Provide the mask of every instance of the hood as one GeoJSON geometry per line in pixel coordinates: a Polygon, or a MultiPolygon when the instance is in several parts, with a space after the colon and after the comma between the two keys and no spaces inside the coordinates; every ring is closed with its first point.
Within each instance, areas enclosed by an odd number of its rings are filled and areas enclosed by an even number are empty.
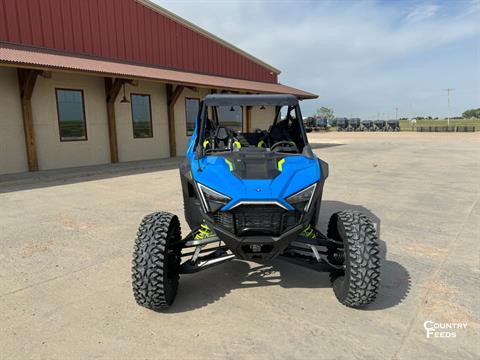
{"type": "Polygon", "coordinates": [[[206,156],[200,160],[201,171],[198,170],[198,165],[196,160],[191,159],[191,166],[193,178],[199,183],[227,196],[231,199],[221,210],[227,211],[240,201],[259,201],[278,202],[288,209],[293,210],[293,207],[284,199],[319,181],[321,177],[319,163],[317,158],[310,159],[302,155],[292,155],[273,153],[265,153],[245,156],[238,152],[225,155],[206,156]]]}

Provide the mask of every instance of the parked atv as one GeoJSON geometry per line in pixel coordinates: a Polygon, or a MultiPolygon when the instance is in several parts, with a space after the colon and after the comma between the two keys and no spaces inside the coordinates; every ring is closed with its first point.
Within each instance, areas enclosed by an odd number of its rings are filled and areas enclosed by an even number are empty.
{"type": "Polygon", "coordinates": [[[386,121],[384,120],[375,120],[374,123],[374,131],[386,131],[387,129],[386,125],[386,121]]]}
{"type": "Polygon", "coordinates": [[[374,127],[373,122],[372,120],[362,120],[361,123],[361,131],[372,131],[373,127],[374,127]]]}
{"type": "Polygon", "coordinates": [[[313,117],[308,117],[308,118],[304,120],[304,124],[306,132],[309,133],[313,131],[318,131],[318,128],[316,124],[316,119],[313,117]]]}
{"type": "Polygon", "coordinates": [[[352,118],[348,120],[349,124],[349,131],[360,131],[361,125],[361,119],[359,118],[352,118]]]}
{"type": "Polygon", "coordinates": [[[338,118],[336,121],[336,125],[337,131],[349,131],[349,126],[348,119],[346,118],[338,118]]]}
{"type": "Polygon", "coordinates": [[[387,119],[386,124],[387,131],[400,131],[400,125],[399,120],[388,120],[387,119]]]}
{"type": "Polygon", "coordinates": [[[328,125],[328,120],[325,118],[318,118],[320,119],[316,119],[316,124],[319,130],[326,131],[328,131],[330,127],[329,123],[328,125]]]}
{"type": "Polygon", "coordinates": [[[180,275],[197,272],[236,259],[263,263],[276,258],[293,258],[301,262],[326,264],[332,280],[335,295],[341,303],[351,307],[361,307],[374,301],[379,287],[380,258],[375,227],[368,217],[354,210],[339,211],[331,216],[326,235],[317,229],[324,182],[328,176],[328,164],[317,157],[308,143],[297,98],[290,95],[246,95],[215,94],[207,96],[201,103],[195,130],[189,143],[185,160],[180,167],[180,177],[183,191],[185,218],[192,231],[182,240],[179,219],[175,214],[159,212],[148,215],[141,222],[135,243],[133,258],[133,293],[138,304],[156,311],[165,310],[172,304],[176,296],[180,275]],[[234,112],[237,107],[252,107],[276,109],[269,130],[258,129],[253,132],[241,132],[242,125],[235,121],[234,112]]]}

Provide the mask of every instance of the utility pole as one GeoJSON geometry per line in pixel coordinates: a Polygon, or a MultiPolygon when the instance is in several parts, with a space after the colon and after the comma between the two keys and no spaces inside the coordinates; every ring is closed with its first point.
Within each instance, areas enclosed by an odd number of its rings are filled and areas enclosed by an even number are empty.
{"type": "Polygon", "coordinates": [[[398,107],[395,108],[396,113],[395,120],[398,120],[398,107]]]}
{"type": "Polygon", "coordinates": [[[450,109],[450,93],[454,91],[456,89],[452,88],[442,89],[447,92],[448,104],[448,111],[447,126],[450,126],[450,118],[451,114],[450,109]]]}

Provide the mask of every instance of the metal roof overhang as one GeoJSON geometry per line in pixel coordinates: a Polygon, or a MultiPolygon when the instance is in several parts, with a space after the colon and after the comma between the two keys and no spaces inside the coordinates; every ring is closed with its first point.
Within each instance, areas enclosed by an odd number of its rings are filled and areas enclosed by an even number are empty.
{"type": "Polygon", "coordinates": [[[245,91],[259,93],[291,94],[296,96],[300,99],[315,99],[318,95],[280,84],[260,82],[193,73],[145,66],[111,61],[103,59],[97,59],[74,56],[51,52],[0,45],[0,64],[5,64],[17,67],[23,67],[46,70],[77,71],[122,78],[154,80],[167,83],[172,83],[189,86],[196,86],[238,91],[245,91]]]}

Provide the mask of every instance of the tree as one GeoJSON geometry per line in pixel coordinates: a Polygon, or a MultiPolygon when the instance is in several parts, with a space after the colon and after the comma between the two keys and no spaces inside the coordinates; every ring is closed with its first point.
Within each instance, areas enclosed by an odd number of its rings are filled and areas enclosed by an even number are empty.
{"type": "Polygon", "coordinates": [[[318,109],[317,109],[316,113],[318,117],[328,120],[333,120],[335,116],[334,117],[334,113],[333,109],[326,107],[322,107],[318,109]]]}
{"type": "Polygon", "coordinates": [[[465,118],[475,118],[480,119],[480,108],[476,108],[478,109],[470,109],[463,112],[462,117],[465,118]]]}

